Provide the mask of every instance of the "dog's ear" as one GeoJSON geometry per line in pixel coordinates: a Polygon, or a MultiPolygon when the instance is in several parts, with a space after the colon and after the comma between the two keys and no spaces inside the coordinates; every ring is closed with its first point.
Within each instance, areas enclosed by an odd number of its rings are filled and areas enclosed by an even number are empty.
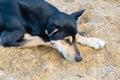
{"type": "Polygon", "coordinates": [[[78,20],[78,16],[79,17],[83,14],[85,10],[82,10],[75,12],[70,15],[76,20],[78,20]]]}

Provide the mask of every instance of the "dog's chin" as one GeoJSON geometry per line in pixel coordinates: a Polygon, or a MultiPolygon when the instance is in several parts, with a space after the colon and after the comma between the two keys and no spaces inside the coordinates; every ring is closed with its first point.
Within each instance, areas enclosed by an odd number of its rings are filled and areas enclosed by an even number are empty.
{"type": "Polygon", "coordinates": [[[71,61],[75,62],[75,57],[72,57],[68,55],[66,55],[66,53],[61,52],[57,49],[62,56],[64,58],[69,61],[71,61]]]}
{"type": "Polygon", "coordinates": [[[58,41],[51,41],[52,46],[57,49],[62,56],[66,59],[70,61],[75,61],[75,58],[76,54],[72,45],[71,47],[70,45],[66,43],[61,40],[56,40],[58,41]]]}

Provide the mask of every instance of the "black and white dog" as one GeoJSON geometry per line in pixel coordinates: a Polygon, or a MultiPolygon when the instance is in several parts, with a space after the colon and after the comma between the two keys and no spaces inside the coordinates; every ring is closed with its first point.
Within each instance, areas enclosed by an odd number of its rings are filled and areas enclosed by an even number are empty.
{"type": "Polygon", "coordinates": [[[78,42],[95,48],[99,48],[103,47],[105,43],[101,40],[96,38],[86,38],[79,35],[77,31],[77,25],[76,21],[80,15],[81,16],[84,12],[86,10],[83,10],[73,13],[69,15],[63,12],[60,12],[57,8],[43,0],[0,0],[0,42],[3,46],[8,47],[13,46],[17,46],[22,45],[18,42],[22,41],[23,38],[25,33],[28,33],[32,35],[33,36],[38,36],[44,40],[45,41],[49,41],[65,58],[72,61],[81,61],[82,59],[82,57],[76,43],[78,42]]]}

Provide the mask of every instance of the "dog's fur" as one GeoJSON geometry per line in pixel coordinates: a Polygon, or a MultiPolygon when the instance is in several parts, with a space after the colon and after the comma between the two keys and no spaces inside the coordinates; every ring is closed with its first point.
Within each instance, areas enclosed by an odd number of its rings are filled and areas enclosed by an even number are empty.
{"type": "Polygon", "coordinates": [[[79,16],[81,16],[84,11],[84,10],[79,11],[71,14],[69,15],[63,12],[61,12],[56,8],[52,5],[48,3],[43,0],[0,0],[0,42],[3,46],[7,47],[12,46],[18,46],[22,44],[18,43],[23,39],[25,33],[28,33],[34,36],[38,36],[42,38],[45,41],[50,41],[58,50],[66,59],[74,61],[81,61],[82,59],[81,55],[79,51],[76,43],[77,27],[76,20],[77,20],[79,16]]]}

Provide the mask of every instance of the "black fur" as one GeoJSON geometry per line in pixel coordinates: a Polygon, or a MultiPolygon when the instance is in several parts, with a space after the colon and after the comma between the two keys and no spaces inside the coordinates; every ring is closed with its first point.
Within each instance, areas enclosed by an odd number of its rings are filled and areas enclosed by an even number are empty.
{"type": "Polygon", "coordinates": [[[76,32],[77,34],[77,26],[76,21],[79,16],[81,16],[84,11],[84,10],[79,11],[71,14],[72,15],[69,15],[65,13],[61,12],[56,8],[50,4],[46,2],[43,0],[0,0],[0,41],[3,46],[16,46],[21,45],[17,42],[20,41],[21,41],[24,36],[25,33],[28,33],[34,36],[38,36],[42,38],[46,41],[53,40],[63,39],[66,36],[71,35],[74,39],[76,32]],[[51,32],[55,30],[55,29],[59,29],[59,31],[53,35],[52,36],[48,36],[51,32]],[[45,32],[46,30],[48,33],[47,35],[45,32]]]}

